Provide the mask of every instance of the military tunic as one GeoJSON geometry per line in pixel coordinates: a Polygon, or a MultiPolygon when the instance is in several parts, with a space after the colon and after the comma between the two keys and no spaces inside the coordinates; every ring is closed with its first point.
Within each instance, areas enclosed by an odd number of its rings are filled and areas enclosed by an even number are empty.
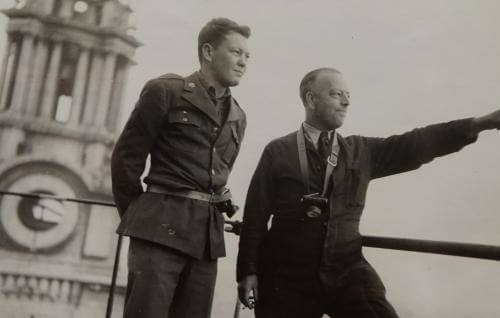
{"type": "Polygon", "coordinates": [[[202,75],[198,72],[184,78],[171,73],[149,81],[142,90],[140,97],[114,148],[111,163],[113,192],[121,219],[117,233],[131,237],[128,261],[129,272],[124,312],[124,318],[142,317],[147,318],[174,317],[205,318],[210,317],[217,271],[217,258],[225,256],[224,235],[224,218],[212,203],[171,194],[181,191],[195,191],[212,194],[223,191],[241,145],[246,126],[246,115],[229,93],[220,101],[212,101],[207,89],[201,84],[202,75]],[[150,156],[150,168],[143,182],[151,189],[156,188],[162,191],[143,191],[141,180],[148,155],[150,156]]]}

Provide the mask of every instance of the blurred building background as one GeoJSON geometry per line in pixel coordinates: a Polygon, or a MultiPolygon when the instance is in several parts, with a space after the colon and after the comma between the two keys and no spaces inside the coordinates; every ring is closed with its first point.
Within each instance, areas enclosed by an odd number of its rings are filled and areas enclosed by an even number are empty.
{"type": "MultiPolygon", "coordinates": [[[[7,40],[0,70],[0,190],[33,193],[111,201],[109,161],[113,142],[116,138],[121,102],[129,68],[134,64],[133,57],[139,42],[128,34],[130,6],[116,0],[26,0],[2,11],[8,18],[7,40]]],[[[118,214],[111,208],[51,200],[1,196],[0,202],[0,317],[39,318],[104,317],[117,239],[114,230],[118,221],[118,214]]],[[[115,299],[114,317],[121,317],[126,273],[123,265],[118,278],[118,292],[115,299]]]]}

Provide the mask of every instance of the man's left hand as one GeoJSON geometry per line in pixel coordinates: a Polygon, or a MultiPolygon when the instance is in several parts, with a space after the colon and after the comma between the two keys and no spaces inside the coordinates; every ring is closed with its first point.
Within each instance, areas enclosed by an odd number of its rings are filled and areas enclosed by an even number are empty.
{"type": "Polygon", "coordinates": [[[474,118],[473,123],[475,132],[480,132],[484,130],[493,129],[500,129],[500,110],[497,110],[493,112],[483,116],[474,118]]]}

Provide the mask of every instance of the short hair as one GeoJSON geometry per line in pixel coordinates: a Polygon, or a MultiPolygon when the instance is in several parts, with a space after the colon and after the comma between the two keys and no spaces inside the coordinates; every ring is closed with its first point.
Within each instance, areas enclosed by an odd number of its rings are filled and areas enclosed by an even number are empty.
{"type": "Polygon", "coordinates": [[[304,105],[306,104],[306,93],[311,90],[312,85],[320,74],[323,72],[331,72],[341,74],[341,72],[336,69],[327,67],[322,67],[324,68],[319,68],[309,72],[305,75],[301,81],[300,86],[300,97],[304,105]]]}
{"type": "Polygon", "coordinates": [[[226,35],[232,32],[235,32],[240,34],[246,38],[249,38],[251,34],[251,30],[248,26],[240,25],[233,21],[227,18],[214,18],[205,25],[201,30],[198,36],[198,55],[200,63],[202,62],[202,48],[203,44],[208,43],[215,48],[224,40],[226,35]]]}

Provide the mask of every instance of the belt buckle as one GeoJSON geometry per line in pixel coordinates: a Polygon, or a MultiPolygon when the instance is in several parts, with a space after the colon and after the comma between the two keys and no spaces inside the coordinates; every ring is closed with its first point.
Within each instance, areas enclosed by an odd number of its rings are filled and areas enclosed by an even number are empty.
{"type": "Polygon", "coordinates": [[[338,162],[338,156],[333,153],[331,155],[327,157],[327,163],[334,167],[336,167],[336,166],[338,162]]]}

